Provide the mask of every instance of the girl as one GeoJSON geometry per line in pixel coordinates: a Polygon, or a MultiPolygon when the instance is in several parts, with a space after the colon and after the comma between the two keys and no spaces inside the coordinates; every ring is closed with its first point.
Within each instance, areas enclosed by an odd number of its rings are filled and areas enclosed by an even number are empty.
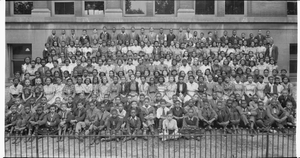
{"type": "Polygon", "coordinates": [[[113,78],[113,82],[111,83],[109,88],[108,91],[110,95],[110,100],[114,100],[117,96],[119,96],[120,89],[121,89],[118,78],[119,77],[115,76],[113,78]]]}
{"type": "Polygon", "coordinates": [[[86,78],[84,81],[85,85],[84,91],[86,98],[87,101],[89,101],[91,96],[93,93],[92,94],[93,90],[93,85],[91,83],[91,79],[90,78],[86,78]]]}
{"type": "Polygon", "coordinates": [[[33,89],[33,98],[35,99],[35,103],[39,103],[41,99],[44,95],[44,89],[42,83],[42,81],[39,77],[36,81],[35,85],[33,89]]]}
{"type": "Polygon", "coordinates": [[[227,76],[225,77],[225,81],[223,85],[224,92],[223,99],[226,100],[229,98],[229,97],[233,92],[234,87],[232,83],[230,82],[230,78],[231,77],[227,76]]]}
{"type": "Polygon", "coordinates": [[[217,80],[217,84],[214,85],[213,91],[217,93],[218,98],[221,100],[223,100],[224,90],[223,79],[220,75],[217,80]]]}
{"type": "Polygon", "coordinates": [[[267,99],[268,100],[264,92],[266,84],[263,82],[264,77],[263,76],[259,76],[257,85],[256,89],[257,87],[256,95],[258,96],[259,100],[264,102],[266,104],[267,99]]]}
{"type": "Polygon", "coordinates": [[[64,85],[66,84],[62,83],[62,79],[59,77],[57,77],[56,80],[56,84],[54,84],[55,91],[55,95],[52,100],[49,101],[49,103],[54,103],[56,98],[60,98],[64,103],[63,96],[63,88],[66,86],[64,85]]]}
{"type": "Polygon", "coordinates": [[[152,76],[149,81],[149,85],[147,94],[150,98],[151,101],[155,101],[156,94],[158,91],[157,85],[155,84],[154,79],[152,76]]]}
{"type": "Polygon", "coordinates": [[[50,55],[47,59],[47,63],[48,64],[44,65],[50,69],[52,69],[54,67],[52,62],[53,60],[53,59],[50,55]]]}
{"type": "Polygon", "coordinates": [[[45,97],[46,97],[49,104],[53,104],[55,100],[54,95],[55,97],[55,87],[52,83],[52,82],[51,78],[46,78],[45,80],[45,84],[43,88],[44,90],[45,97]]]}
{"type": "Polygon", "coordinates": [[[85,70],[87,70],[89,78],[90,77],[92,77],[93,69],[94,71],[94,66],[92,64],[92,60],[90,59],[87,60],[87,66],[86,64],[85,70]]]}
{"type": "Polygon", "coordinates": [[[27,104],[30,99],[31,97],[32,99],[33,93],[33,87],[31,85],[31,81],[28,79],[25,80],[25,85],[23,86],[22,93],[22,98],[25,104],[27,104]]]}
{"type": "Polygon", "coordinates": [[[283,89],[287,89],[290,96],[293,96],[293,87],[292,82],[291,84],[289,78],[285,76],[285,77],[282,78],[282,82],[281,85],[285,88],[283,89]]]}
{"type": "Polygon", "coordinates": [[[274,59],[270,59],[270,64],[268,66],[269,71],[273,71],[273,70],[278,68],[278,66],[274,59]]]}
{"type": "Polygon", "coordinates": [[[101,84],[98,86],[100,86],[99,89],[99,96],[98,100],[101,101],[104,99],[104,95],[106,94],[110,94],[109,93],[108,89],[109,91],[109,85],[108,80],[106,76],[103,76],[102,79],[101,84]]]}
{"type": "Polygon", "coordinates": [[[234,84],[233,85],[233,93],[240,96],[244,96],[244,85],[241,81],[241,79],[239,75],[236,75],[234,84]]]}
{"type": "Polygon", "coordinates": [[[65,102],[66,101],[67,101],[69,97],[70,97],[74,98],[76,93],[75,92],[75,87],[71,78],[70,78],[66,80],[68,81],[67,82],[65,86],[63,87],[62,92],[62,96],[65,102]]]}

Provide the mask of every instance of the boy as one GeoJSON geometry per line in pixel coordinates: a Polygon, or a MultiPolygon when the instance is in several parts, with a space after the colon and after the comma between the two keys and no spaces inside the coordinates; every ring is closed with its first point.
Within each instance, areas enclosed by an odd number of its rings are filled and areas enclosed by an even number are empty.
{"type": "Polygon", "coordinates": [[[225,107],[224,106],[222,101],[218,101],[217,104],[216,110],[217,116],[216,123],[217,121],[218,125],[222,126],[224,130],[224,135],[227,131],[228,133],[227,128],[227,127],[229,123],[230,118],[230,114],[227,108],[225,107]]]}
{"type": "Polygon", "coordinates": [[[138,138],[134,135],[141,135],[141,120],[140,118],[136,116],[136,110],[134,109],[132,109],[130,115],[128,119],[127,117],[126,129],[126,133],[124,130],[124,134],[127,135],[131,135],[131,136],[126,138],[125,140],[124,138],[124,141],[132,139],[136,140],[138,138]]]}
{"type": "Polygon", "coordinates": [[[161,101],[161,105],[160,106],[157,110],[157,115],[156,115],[158,122],[158,128],[160,134],[162,130],[162,123],[167,117],[167,113],[169,112],[169,108],[166,107],[166,101],[162,100],[164,101],[161,101]]]}
{"type": "Polygon", "coordinates": [[[103,141],[107,141],[114,140],[119,141],[120,137],[119,139],[120,136],[114,136],[116,135],[120,135],[121,133],[120,128],[122,123],[122,119],[118,117],[118,114],[116,109],[112,109],[111,114],[112,116],[109,118],[108,119],[106,123],[107,130],[106,132],[106,136],[109,136],[109,138],[104,138],[100,139],[103,141]]]}
{"type": "MultiPolygon", "coordinates": [[[[144,104],[141,108],[141,109],[144,114],[145,121],[141,124],[143,124],[144,132],[146,128],[146,132],[149,129],[152,135],[153,133],[154,135],[154,123],[155,115],[155,111],[154,107],[149,104],[150,100],[149,98],[145,98],[144,103],[144,104]]],[[[146,133],[145,131],[144,136],[146,133]]]]}
{"type": "MultiPolygon", "coordinates": [[[[32,116],[30,120],[29,121],[30,125],[29,123],[29,131],[28,135],[30,135],[32,133],[32,136],[40,134],[42,130],[41,130],[43,126],[42,124],[45,116],[47,115],[44,112],[44,110],[42,106],[37,106],[36,111],[32,116]],[[33,131],[33,133],[31,132],[33,131]]],[[[27,141],[29,141],[32,139],[30,138],[29,137],[27,141]]]]}
{"type": "MultiPolygon", "coordinates": [[[[66,131],[70,122],[67,122],[68,119],[66,119],[70,117],[70,111],[68,111],[67,106],[66,104],[62,104],[61,109],[61,111],[59,111],[60,121],[58,129],[58,135],[65,135],[66,133],[66,131]]],[[[59,136],[58,141],[63,141],[64,137],[60,137],[59,136]]]]}
{"type": "Polygon", "coordinates": [[[296,126],[295,121],[296,114],[292,101],[288,100],[286,103],[286,107],[284,109],[286,112],[287,120],[286,118],[287,125],[295,127],[293,126],[296,126]]]}
{"type": "Polygon", "coordinates": [[[213,128],[211,127],[216,119],[217,119],[217,115],[216,113],[208,103],[209,102],[205,100],[204,102],[203,100],[203,103],[204,105],[202,109],[201,107],[198,113],[198,116],[199,118],[202,122],[202,127],[209,129],[209,130],[213,128]]]}
{"type": "Polygon", "coordinates": [[[178,122],[177,123],[178,128],[181,128],[183,124],[183,118],[186,113],[186,111],[182,108],[181,103],[179,100],[176,100],[174,104],[174,107],[170,110],[173,114],[174,119],[178,122]]]}
{"type": "Polygon", "coordinates": [[[92,134],[93,132],[93,127],[91,125],[95,123],[97,121],[98,113],[100,113],[100,110],[96,108],[96,105],[92,102],[89,103],[89,107],[86,111],[86,115],[84,123],[82,124],[82,128],[88,129],[85,131],[85,135],[89,135],[90,131],[91,131],[92,134]]]}
{"type": "MultiPolygon", "coordinates": [[[[198,117],[194,116],[194,112],[193,109],[189,109],[188,114],[188,116],[183,119],[182,134],[195,134],[196,133],[199,126],[199,121],[198,117]]],[[[184,135],[185,138],[187,139],[194,138],[194,136],[192,135],[193,136],[188,135],[184,135]]],[[[197,137],[195,138],[198,140],[201,138],[197,137]]]]}
{"type": "MultiPolygon", "coordinates": [[[[5,121],[5,130],[7,133],[8,131],[7,136],[10,136],[13,132],[17,123],[19,116],[19,115],[17,111],[17,107],[14,105],[13,105],[10,107],[11,113],[6,116],[5,121]]],[[[6,141],[8,140],[7,138],[6,141]]]]}
{"type": "Polygon", "coordinates": [[[288,117],[287,117],[286,113],[287,114],[278,102],[279,101],[277,101],[273,99],[270,104],[266,108],[267,114],[269,118],[268,120],[268,124],[271,126],[276,125],[282,133],[285,133],[284,128],[284,123],[288,117]]]}
{"type": "Polygon", "coordinates": [[[240,123],[241,118],[240,115],[240,114],[237,108],[238,104],[238,102],[233,102],[233,101],[229,99],[228,101],[227,99],[227,102],[226,107],[225,107],[228,112],[230,116],[229,121],[230,121],[230,125],[232,125],[233,129],[233,133],[237,133],[238,131],[238,127],[240,123]]]}
{"type": "Polygon", "coordinates": [[[255,117],[255,124],[258,129],[259,130],[263,132],[267,132],[268,131],[267,127],[268,128],[267,122],[268,118],[266,110],[264,107],[264,103],[260,101],[258,104],[258,109],[256,109],[256,113],[257,113],[255,117]]]}
{"type": "Polygon", "coordinates": [[[47,129],[47,132],[46,133],[50,135],[56,135],[58,132],[58,126],[60,122],[60,117],[58,113],[56,111],[57,107],[55,105],[51,105],[49,108],[49,112],[50,111],[44,118],[43,122],[45,125],[47,129]]]}
{"type": "MultiPolygon", "coordinates": [[[[20,134],[22,136],[24,131],[25,131],[26,128],[28,128],[29,120],[30,119],[32,115],[30,105],[29,107],[28,105],[24,107],[24,112],[23,112],[20,114],[16,124],[15,131],[16,129],[16,134],[20,134]]],[[[17,139],[16,142],[14,143],[17,143],[17,139]]]]}
{"type": "Polygon", "coordinates": [[[252,107],[248,106],[246,100],[242,100],[241,106],[237,107],[238,112],[239,111],[241,118],[242,123],[243,121],[243,125],[250,127],[250,129],[249,133],[253,133],[252,134],[255,132],[254,129],[254,125],[256,112],[256,108],[253,109],[252,107]]]}
{"type": "Polygon", "coordinates": [[[86,111],[83,105],[83,103],[79,102],[76,109],[74,109],[73,114],[73,118],[70,119],[71,126],[74,127],[75,127],[75,138],[77,139],[80,132],[81,132],[82,124],[85,122],[83,122],[86,116],[86,111]]]}

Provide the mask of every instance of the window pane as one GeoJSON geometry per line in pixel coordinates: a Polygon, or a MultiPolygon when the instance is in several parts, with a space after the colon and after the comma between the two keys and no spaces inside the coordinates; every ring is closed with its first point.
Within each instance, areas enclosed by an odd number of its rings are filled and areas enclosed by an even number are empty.
{"type": "Polygon", "coordinates": [[[74,2],[55,2],[55,14],[66,14],[71,15],[69,14],[74,14],[74,2]]]}
{"type": "Polygon", "coordinates": [[[104,13],[104,1],[97,1],[99,2],[91,1],[86,1],[85,4],[85,15],[103,15],[104,13]]]}
{"type": "Polygon", "coordinates": [[[287,2],[287,14],[290,15],[297,15],[297,2],[287,2]]]}
{"type": "Polygon", "coordinates": [[[125,14],[146,14],[146,1],[132,0],[126,0],[125,5],[125,14]]]}
{"type": "Polygon", "coordinates": [[[14,14],[31,14],[31,12],[33,8],[33,2],[21,1],[16,1],[18,2],[14,2],[14,14]]]}
{"type": "Polygon", "coordinates": [[[155,0],[155,14],[174,14],[174,0],[155,0]]]}
{"type": "Polygon", "coordinates": [[[290,54],[297,54],[297,44],[290,44],[290,54]]]}
{"type": "Polygon", "coordinates": [[[196,14],[214,14],[214,2],[216,1],[212,0],[196,0],[196,14]]]}
{"type": "Polygon", "coordinates": [[[290,60],[290,73],[297,73],[297,60],[290,60]]]}
{"type": "Polygon", "coordinates": [[[244,14],[244,0],[226,0],[225,3],[225,14],[244,14]]]}

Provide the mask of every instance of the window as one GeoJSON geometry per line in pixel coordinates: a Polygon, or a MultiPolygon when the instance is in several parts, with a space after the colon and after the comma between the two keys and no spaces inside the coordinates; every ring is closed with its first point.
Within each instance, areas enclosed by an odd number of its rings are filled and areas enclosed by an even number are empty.
{"type": "Polygon", "coordinates": [[[244,0],[226,0],[225,3],[225,14],[244,14],[244,0]]]}
{"type": "Polygon", "coordinates": [[[155,14],[175,14],[175,0],[155,0],[155,14]]]}
{"type": "Polygon", "coordinates": [[[146,5],[147,1],[133,0],[126,0],[125,3],[125,14],[128,15],[146,15],[146,11],[147,7],[146,5]]]}
{"type": "Polygon", "coordinates": [[[55,2],[55,14],[62,15],[70,15],[74,14],[74,2],[55,2]]]}
{"type": "Polygon", "coordinates": [[[297,2],[287,2],[287,14],[290,15],[297,15],[297,2]]]}
{"type": "Polygon", "coordinates": [[[297,60],[290,60],[290,66],[289,64],[290,68],[290,73],[297,73],[297,60]]]}
{"type": "Polygon", "coordinates": [[[297,44],[295,43],[291,43],[290,46],[290,61],[289,65],[290,69],[290,73],[297,73],[297,44]]]}
{"type": "Polygon", "coordinates": [[[14,14],[18,15],[27,14],[31,14],[31,12],[33,8],[33,2],[23,1],[15,1],[14,4],[14,14]]]}
{"type": "Polygon", "coordinates": [[[214,5],[215,6],[214,2],[216,1],[213,0],[196,0],[195,10],[196,14],[214,14],[214,7],[215,9],[214,5]]]}
{"type": "Polygon", "coordinates": [[[85,1],[84,6],[85,4],[84,13],[86,15],[103,15],[104,13],[104,1],[85,1]]]}
{"type": "Polygon", "coordinates": [[[290,54],[293,55],[291,54],[296,55],[297,55],[297,44],[290,44],[290,54]]]}

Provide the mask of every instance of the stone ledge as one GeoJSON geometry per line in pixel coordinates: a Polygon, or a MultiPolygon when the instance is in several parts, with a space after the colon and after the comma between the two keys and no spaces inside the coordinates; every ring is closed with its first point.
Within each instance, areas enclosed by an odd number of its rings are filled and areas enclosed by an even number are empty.
{"type": "Polygon", "coordinates": [[[49,23],[74,22],[78,23],[83,22],[93,22],[118,23],[122,22],[123,23],[136,23],[140,22],[145,23],[149,22],[156,23],[288,23],[297,24],[297,16],[277,17],[256,17],[234,16],[226,16],[224,17],[196,15],[190,16],[185,16],[185,18],[177,17],[161,17],[157,16],[151,17],[123,17],[120,9],[114,10],[116,9],[112,9],[107,13],[106,11],[105,16],[97,17],[61,17],[57,16],[51,17],[24,17],[10,16],[6,17],[6,23],[49,23]]]}

